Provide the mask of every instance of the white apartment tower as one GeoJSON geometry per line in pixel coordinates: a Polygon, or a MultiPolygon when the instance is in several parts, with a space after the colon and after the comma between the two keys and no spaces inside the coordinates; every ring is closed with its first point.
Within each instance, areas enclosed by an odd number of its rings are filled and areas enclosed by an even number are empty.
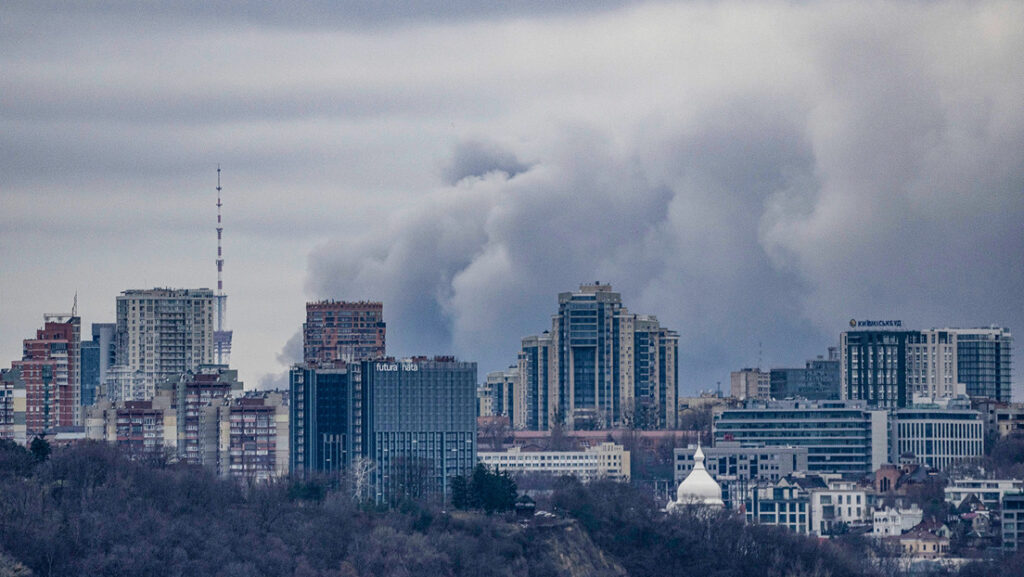
{"type": "Polygon", "coordinates": [[[156,288],[149,290],[127,290],[117,297],[116,348],[116,364],[131,373],[139,373],[150,383],[156,383],[168,378],[174,378],[201,365],[214,363],[214,338],[216,298],[211,289],[182,289],[156,288]]]}
{"type": "Polygon", "coordinates": [[[908,334],[906,354],[907,364],[907,386],[911,397],[926,397],[930,399],[949,398],[966,392],[963,387],[958,387],[958,371],[957,338],[953,330],[928,330],[914,331],[908,334]]]}

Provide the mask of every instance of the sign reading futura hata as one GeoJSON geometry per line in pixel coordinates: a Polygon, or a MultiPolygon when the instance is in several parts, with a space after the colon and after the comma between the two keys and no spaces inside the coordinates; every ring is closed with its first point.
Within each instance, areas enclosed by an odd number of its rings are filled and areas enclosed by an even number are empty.
{"type": "Polygon", "coordinates": [[[414,363],[405,362],[401,363],[375,363],[375,369],[380,372],[396,372],[400,370],[407,372],[415,372],[419,370],[419,366],[414,363]]]}
{"type": "Polygon", "coordinates": [[[860,320],[852,319],[848,322],[851,328],[903,328],[902,320],[860,320]]]}

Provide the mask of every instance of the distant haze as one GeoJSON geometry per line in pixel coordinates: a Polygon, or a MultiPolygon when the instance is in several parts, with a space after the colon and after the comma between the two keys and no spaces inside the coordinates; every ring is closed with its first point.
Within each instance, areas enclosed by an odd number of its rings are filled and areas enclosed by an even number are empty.
{"type": "Polygon", "coordinates": [[[1017,333],[1016,367],[1024,335],[1024,5],[1019,2],[659,2],[488,3],[462,2],[327,2],[277,8],[183,2],[166,7],[100,2],[8,2],[0,19],[0,366],[8,366],[48,312],[69,312],[76,291],[84,324],[113,321],[115,296],[128,288],[214,287],[216,164],[224,168],[225,280],[237,367],[249,387],[282,385],[285,365],[299,357],[306,299],[383,300],[389,351],[396,355],[451,354],[480,363],[480,376],[515,362],[521,337],[549,329],[559,293],[596,280],[612,284],[631,312],[651,314],[680,333],[680,381],[683,394],[727,384],[729,371],[748,366],[798,366],[834,345],[850,319],[901,319],[907,328],[1001,324],[1017,333]]]}

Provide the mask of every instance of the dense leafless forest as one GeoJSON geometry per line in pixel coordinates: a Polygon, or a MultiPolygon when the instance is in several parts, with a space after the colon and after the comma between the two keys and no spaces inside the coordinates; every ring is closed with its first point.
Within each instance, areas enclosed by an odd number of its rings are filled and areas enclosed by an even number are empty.
{"type": "MultiPolygon", "coordinates": [[[[356,499],[342,478],[245,486],[215,478],[203,470],[154,459],[148,462],[129,461],[106,445],[88,444],[49,451],[39,444],[30,451],[8,442],[0,445],[0,576],[26,575],[49,576],[312,576],[603,576],[822,576],[897,575],[900,568],[871,560],[875,552],[865,540],[821,542],[768,527],[747,526],[727,513],[708,515],[698,511],[666,517],[646,494],[628,485],[601,481],[585,487],[572,479],[561,479],[552,495],[537,505],[553,514],[519,520],[513,512],[449,511],[437,504],[407,500],[387,511],[356,499]]],[[[967,565],[959,574],[972,577],[1020,574],[1021,558],[967,565]]]]}

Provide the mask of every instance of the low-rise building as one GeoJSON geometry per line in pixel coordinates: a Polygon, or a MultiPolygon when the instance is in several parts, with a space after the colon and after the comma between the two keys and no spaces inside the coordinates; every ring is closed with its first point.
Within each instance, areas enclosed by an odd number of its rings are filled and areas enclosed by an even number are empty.
{"type": "Polygon", "coordinates": [[[782,526],[801,534],[811,534],[811,523],[810,500],[808,492],[798,483],[791,479],[781,479],[778,483],[765,487],[761,487],[751,490],[745,500],[746,519],[750,522],[755,522],[759,524],[782,526]]]}
{"type": "Polygon", "coordinates": [[[743,409],[726,409],[715,415],[713,426],[713,435],[715,447],[725,440],[751,444],[759,443],[771,447],[806,447],[808,451],[808,471],[816,473],[834,473],[854,477],[859,477],[876,470],[889,460],[889,443],[887,411],[870,409],[862,401],[748,401],[743,409]]]}
{"type": "Polygon", "coordinates": [[[811,531],[818,536],[826,536],[843,533],[850,525],[865,525],[871,516],[867,492],[855,483],[835,481],[828,484],[827,488],[821,488],[810,491],[810,499],[812,526],[811,531]]]}
{"type": "MultiPolygon", "coordinates": [[[[768,447],[761,444],[744,444],[734,441],[722,441],[711,447],[702,448],[705,459],[705,467],[715,480],[745,480],[762,479],[774,482],[795,472],[806,472],[808,468],[808,447],[778,446],[768,447]]],[[[693,470],[696,445],[691,445],[686,448],[678,448],[674,450],[674,480],[677,485],[693,470]]]]}
{"type": "Polygon", "coordinates": [[[985,398],[976,400],[973,404],[975,409],[978,410],[985,422],[985,433],[987,437],[992,438],[1004,437],[1016,432],[1024,432],[1024,404],[1016,403],[999,402],[985,398]]]}
{"type": "Polygon", "coordinates": [[[914,503],[909,509],[884,507],[885,508],[872,511],[872,536],[876,538],[899,536],[921,523],[923,519],[923,511],[914,503]]]}
{"type": "Polygon", "coordinates": [[[917,559],[937,559],[948,555],[950,539],[948,537],[936,535],[923,529],[917,529],[895,538],[900,546],[901,552],[905,556],[917,559]]]}
{"type": "Polygon", "coordinates": [[[1019,551],[1024,549],[1024,493],[1004,495],[1001,520],[1002,538],[1002,548],[1004,552],[1019,551]]]}
{"type": "Polygon", "coordinates": [[[553,476],[572,475],[585,482],[600,478],[606,478],[619,481],[628,481],[630,476],[630,453],[618,444],[608,442],[580,451],[522,451],[520,447],[513,447],[503,452],[493,452],[477,451],[478,461],[496,469],[513,473],[534,473],[549,474],[553,476]]]}
{"type": "Polygon", "coordinates": [[[1024,491],[1024,480],[1012,479],[984,479],[962,478],[960,479],[951,479],[945,489],[945,501],[956,507],[960,507],[962,503],[972,495],[976,497],[989,509],[996,509],[1000,508],[1006,495],[1024,491]]]}
{"type": "Polygon", "coordinates": [[[896,410],[892,416],[893,422],[893,452],[890,462],[897,462],[901,457],[912,455],[916,462],[937,469],[942,470],[960,461],[981,457],[984,453],[984,424],[978,411],[961,409],[923,408],[916,407],[896,410]]]}

